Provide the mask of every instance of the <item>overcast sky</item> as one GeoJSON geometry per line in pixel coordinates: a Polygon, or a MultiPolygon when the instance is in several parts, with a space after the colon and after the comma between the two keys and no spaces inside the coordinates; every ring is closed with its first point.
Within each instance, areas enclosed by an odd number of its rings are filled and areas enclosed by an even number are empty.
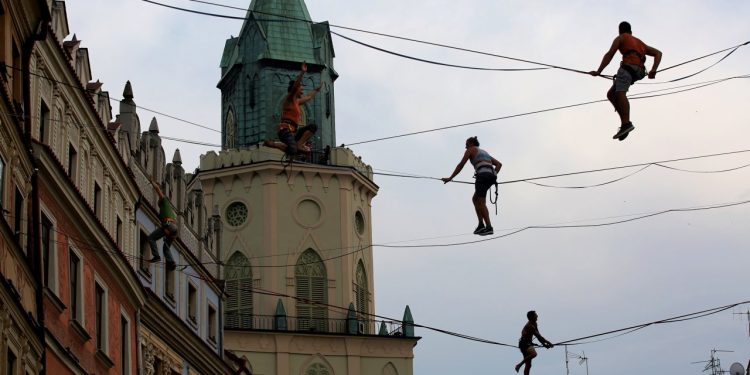
{"type": "MultiPolygon", "coordinates": [[[[529,230],[504,238],[465,246],[414,248],[375,248],[376,313],[399,318],[408,303],[417,323],[516,345],[528,309],[538,310],[542,335],[557,342],[750,299],[748,284],[750,204],[714,210],[670,213],[624,224],[591,228],[529,230]]],[[[664,52],[663,68],[750,40],[750,1],[403,1],[307,0],[312,19],[589,71],[596,69],[623,19],[632,22],[634,35],[664,52]]],[[[637,128],[624,143],[611,139],[620,121],[607,102],[384,141],[351,146],[374,169],[446,177],[460,160],[466,137],[478,136],[482,146],[503,163],[500,181],[750,149],[749,80],[738,79],[688,92],[632,102],[632,120],[637,128]]],[[[481,72],[428,65],[369,50],[335,36],[337,144],[348,143],[601,99],[611,84],[603,79],[560,70],[521,72],[481,72]]],[[[225,40],[240,31],[241,22],[183,13],[135,0],[68,0],[69,27],[89,50],[93,77],[102,81],[113,98],[120,98],[126,80],[132,81],[136,104],[220,130],[219,64],[225,40]]],[[[664,210],[750,200],[750,167],[723,173],[689,173],[653,166],[620,182],[587,189],[555,189],[523,183],[501,185],[499,215],[492,217],[496,236],[529,225],[601,223],[664,210]]],[[[750,356],[747,316],[733,315],[750,309],[747,305],[697,320],[650,327],[625,336],[569,348],[588,357],[590,374],[701,374],[704,365],[690,362],[709,359],[711,348],[734,351],[718,354],[725,371],[733,361],[746,365],[750,356]]],[[[376,176],[380,191],[373,204],[374,243],[427,239],[408,243],[429,244],[470,241],[476,221],[471,204],[472,186],[435,181],[376,176]]],[[[415,374],[508,374],[520,359],[519,350],[468,341],[420,329],[416,332],[423,337],[415,349],[415,374]]],[[[527,68],[531,65],[335,29],[348,36],[402,53],[453,64],[501,68],[527,68]]],[[[635,85],[631,94],[750,73],[750,45],[744,47],[713,68],[687,80],[663,85],[635,85]]],[[[161,135],[218,143],[220,135],[157,114],[161,135]]],[[[750,153],[665,164],[695,171],[718,171],[750,164],[750,153]]],[[[621,170],[537,181],[560,186],[592,185],[622,177],[638,169],[621,170]]],[[[542,349],[534,364],[533,374],[565,374],[564,348],[542,349]]],[[[211,148],[166,141],[167,158],[179,147],[187,171],[198,167],[199,156],[211,148]]],[[[657,83],[694,73],[720,59],[716,56],[658,74],[657,83]]],[[[240,16],[245,12],[200,5],[186,0],[162,0],[173,5],[240,16]]],[[[224,4],[247,8],[249,0],[216,0],[224,4]]],[[[570,374],[585,374],[585,368],[571,359],[570,374]]],[[[155,115],[140,109],[142,127],[155,115]]],[[[471,181],[469,166],[456,179],[471,181]]],[[[620,54],[604,72],[614,74],[620,54]]]]}

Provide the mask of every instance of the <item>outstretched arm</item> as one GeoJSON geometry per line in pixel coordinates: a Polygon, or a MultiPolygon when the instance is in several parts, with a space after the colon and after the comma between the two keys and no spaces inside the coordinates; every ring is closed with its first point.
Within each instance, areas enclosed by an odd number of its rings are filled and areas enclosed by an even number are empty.
{"type": "Polygon", "coordinates": [[[595,76],[600,75],[603,70],[611,61],[617,51],[619,47],[620,41],[620,35],[614,39],[614,40],[610,48],[603,57],[599,67],[596,71],[589,72],[590,75],[595,76]]]}
{"type": "Polygon", "coordinates": [[[655,57],[654,58],[654,62],[650,71],[648,75],[649,79],[654,79],[656,75],[658,67],[661,61],[662,55],[661,51],[655,48],[648,46],[647,45],[646,51],[646,55],[655,57]]]}
{"type": "Polygon", "coordinates": [[[470,156],[470,150],[466,150],[461,160],[456,167],[454,171],[450,177],[440,179],[445,183],[446,183],[452,180],[463,168],[465,164],[468,160],[470,156]]]}
{"type": "Polygon", "coordinates": [[[294,95],[296,95],[297,90],[300,88],[302,79],[304,75],[307,71],[307,66],[305,62],[303,62],[301,66],[300,72],[296,78],[291,89],[290,89],[286,99],[288,101],[290,101],[294,99],[294,95]]]}
{"type": "Polygon", "coordinates": [[[312,90],[306,95],[304,97],[300,98],[299,103],[303,104],[312,99],[317,93],[321,91],[322,88],[325,84],[325,82],[321,82],[321,84],[317,87],[312,90]]]}
{"type": "Polygon", "coordinates": [[[165,197],[159,185],[160,184],[158,184],[152,180],[151,179],[151,183],[155,189],[156,192],[159,198],[159,200],[163,199],[165,197]]]}

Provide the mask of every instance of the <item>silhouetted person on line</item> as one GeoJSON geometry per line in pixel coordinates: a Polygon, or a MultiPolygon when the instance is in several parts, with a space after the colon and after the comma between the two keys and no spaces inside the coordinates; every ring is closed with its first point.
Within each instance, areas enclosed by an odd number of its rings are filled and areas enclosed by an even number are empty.
{"type": "Polygon", "coordinates": [[[163,250],[167,270],[173,270],[177,267],[172,256],[170,248],[172,243],[177,236],[178,229],[176,223],[176,216],[175,209],[171,202],[163,193],[159,185],[151,181],[159,198],[158,204],[159,208],[160,226],[153,231],[148,237],[148,241],[153,255],[151,262],[157,262],[161,260],[157,247],[156,241],[164,237],[163,250]]]}
{"type": "Polygon", "coordinates": [[[548,349],[553,347],[554,345],[543,337],[540,335],[537,325],[538,316],[534,310],[527,312],[528,321],[522,330],[521,337],[519,341],[519,349],[524,357],[522,361],[515,366],[515,371],[519,372],[520,368],[525,365],[524,375],[529,375],[532,364],[532,359],[536,357],[537,354],[534,348],[533,337],[536,336],[544,347],[548,349]]]}
{"type": "Polygon", "coordinates": [[[630,108],[626,93],[632,84],[646,76],[645,69],[646,56],[654,56],[654,61],[652,67],[648,74],[649,79],[654,79],[663,54],[655,48],[651,47],[632,35],[631,25],[624,21],[619,24],[619,36],[615,38],[609,50],[604,56],[598,69],[588,73],[593,76],[598,76],[611,61],[618,49],[623,57],[620,67],[614,77],[614,82],[607,94],[607,98],[613,105],[621,120],[621,125],[618,131],[612,138],[623,141],[634,128],[630,118],[630,108]]]}
{"type": "Polygon", "coordinates": [[[475,169],[475,192],[472,197],[472,200],[479,223],[477,227],[473,233],[481,236],[490,235],[494,233],[489,216],[489,212],[486,206],[486,198],[487,192],[496,182],[497,174],[503,165],[491,156],[484,150],[479,148],[479,142],[477,137],[471,137],[466,140],[465,146],[466,150],[461,160],[450,177],[440,179],[445,183],[451,181],[463,168],[466,162],[469,160],[475,169]]]}
{"type": "Polygon", "coordinates": [[[276,148],[284,151],[287,155],[294,156],[299,151],[310,154],[310,150],[306,143],[317,130],[317,125],[311,124],[299,128],[302,111],[301,105],[312,99],[321,90],[324,83],[310,91],[307,95],[303,95],[301,83],[303,77],[307,69],[306,63],[302,63],[300,72],[294,81],[289,81],[288,93],[283,102],[282,109],[281,121],[279,125],[278,137],[281,142],[268,140],[264,141],[264,146],[276,148]]]}

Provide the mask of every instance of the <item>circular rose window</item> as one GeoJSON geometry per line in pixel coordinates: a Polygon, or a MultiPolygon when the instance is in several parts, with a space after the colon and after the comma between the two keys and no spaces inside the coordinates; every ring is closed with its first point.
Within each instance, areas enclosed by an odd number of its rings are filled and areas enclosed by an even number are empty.
{"type": "Polygon", "coordinates": [[[227,207],[226,212],[226,220],[229,225],[236,227],[241,225],[246,222],[248,215],[248,208],[244,203],[240,202],[234,202],[227,207]]]}

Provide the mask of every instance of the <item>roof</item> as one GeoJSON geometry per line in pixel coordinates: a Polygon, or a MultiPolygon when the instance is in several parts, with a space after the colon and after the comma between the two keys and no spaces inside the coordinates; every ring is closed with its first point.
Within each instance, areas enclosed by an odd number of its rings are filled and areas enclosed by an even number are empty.
{"type": "MultiPolygon", "coordinates": [[[[255,22],[261,29],[269,46],[262,57],[266,58],[286,61],[309,62],[313,63],[317,60],[313,54],[315,45],[312,29],[312,21],[304,1],[300,0],[253,0],[248,11],[247,22],[255,22]]],[[[242,25],[244,30],[247,25],[242,25]]]]}

